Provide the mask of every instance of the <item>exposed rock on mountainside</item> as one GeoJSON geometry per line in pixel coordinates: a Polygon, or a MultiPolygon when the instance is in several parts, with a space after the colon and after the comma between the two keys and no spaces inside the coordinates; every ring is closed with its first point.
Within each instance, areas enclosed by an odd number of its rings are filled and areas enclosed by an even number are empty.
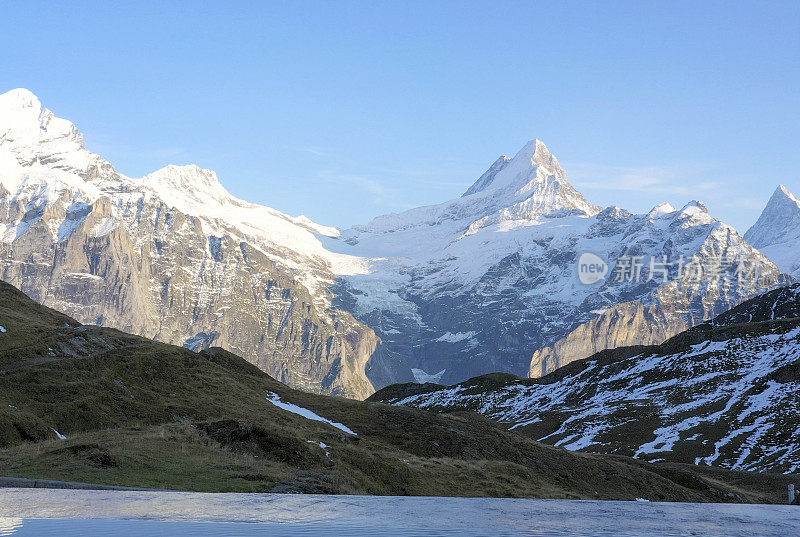
{"type": "Polygon", "coordinates": [[[216,345],[235,351],[283,381],[307,390],[364,397],[373,391],[364,368],[380,342],[373,332],[346,312],[331,308],[329,287],[338,272],[361,271],[360,261],[323,250],[316,233],[337,233],[302,217],[295,219],[269,208],[237,200],[224,189],[213,172],[193,166],[169,166],[142,179],[130,179],[116,172],[108,162],[85,149],[82,136],[74,125],[43,108],[36,97],[24,89],[0,95],[0,269],[4,278],[38,301],[64,311],[85,323],[95,323],[198,349],[216,345]]]}
{"type": "Polygon", "coordinates": [[[617,258],[617,263],[643,255],[652,262],[642,267],[642,281],[654,276],[654,280],[636,288],[611,277],[598,289],[600,296],[618,296],[620,304],[601,311],[597,317],[579,326],[553,345],[535,352],[530,364],[529,377],[543,376],[572,361],[590,356],[598,351],[624,346],[657,344],[678,333],[735,305],[746,298],[789,280],[765,256],[745,242],[733,228],[711,218],[702,204],[692,202],[680,212],[660,206],[638,222],[630,220],[620,243],[625,250],[617,258]],[[658,268],[661,260],[667,260],[672,281],[664,282],[658,268]],[[659,236],[659,228],[668,234],[659,236]],[[623,298],[634,299],[624,303],[623,298]]]}
{"type": "Polygon", "coordinates": [[[101,157],[87,150],[76,125],[56,117],[25,89],[0,95],[0,276],[40,302],[62,310],[83,322],[109,326],[199,350],[214,345],[236,352],[279,379],[304,390],[363,397],[392,382],[437,379],[450,383],[495,370],[535,376],[601,349],[619,345],[656,343],[782,281],[780,271],[727,225],[714,220],[697,201],[677,210],[666,203],[641,216],[613,206],[602,210],[571,186],[556,157],[538,140],[531,141],[512,158],[501,157],[460,198],[438,205],[375,218],[369,225],[342,232],[237,199],[227,192],[213,172],[194,166],[168,166],[140,179],[126,178],[101,157]],[[606,276],[588,284],[580,282],[577,265],[585,252],[608,266],[606,276]],[[616,282],[615,276],[627,258],[643,265],[616,282]],[[699,279],[679,272],[691,262],[709,272],[699,279]],[[662,275],[648,262],[668,258],[671,268],[662,275]],[[743,283],[741,273],[756,274],[743,283]]]}
{"type": "Polygon", "coordinates": [[[780,267],[783,271],[796,277],[800,277],[800,202],[785,186],[780,185],[773,194],[756,223],[745,234],[746,240],[758,248],[780,267]]]}
{"type": "Polygon", "coordinates": [[[678,210],[666,203],[638,216],[614,206],[600,211],[569,184],[563,169],[541,141],[530,142],[513,158],[502,157],[460,198],[438,205],[375,218],[369,225],[345,231],[339,238],[325,240],[327,248],[372,259],[369,274],[344,275],[336,299],[361,321],[375,329],[385,344],[381,356],[372,365],[395,359],[389,375],[371,377],[377,387],[396,380],[424,382],[434,375],[446,384],[497,370],[536,377],[602,349],[623,345],[657,343],[785,280],[776,266],[750,245],[731,227],[712,218],[700,202],[692,202],[678,210]],[[578,272],[581,255],[588,253],[607,266],[605,277],[588,284],[581,283],[578,272]]]}
{"type": "Polygon", "coordinates": [[[627,458],[573,453],[539,443],[480,416],[445,416],[414,409],[305,393],[290,389],[237,356],[215,347],[198,353],[102,327],[80,325],[72,319],[37,304],[11,286],[0,281],[0,466],[4,476],[202,491],[224,491],[455,496],[500,496],[557,498],[741,502],[782,502],[787,478],[775,475],[750,476],[732,472],[712,472],[683,465],[653,465],[627,458]]]}
{"type": "Polygon", "coordinates": [[[441,411],[474,410],[500,421],[539,440],[572,450],[622,454],[653,462],[662,460],[717,466],[734,469],[794,473],[800,470],[800,325],[800,283],[790,287],[778,289],[744,303],[657,346],[622,348],[604,351],[538,379],[480,377],[453,387],[430,385],[389,387],[376,393],[372,399],[441,411]]]}

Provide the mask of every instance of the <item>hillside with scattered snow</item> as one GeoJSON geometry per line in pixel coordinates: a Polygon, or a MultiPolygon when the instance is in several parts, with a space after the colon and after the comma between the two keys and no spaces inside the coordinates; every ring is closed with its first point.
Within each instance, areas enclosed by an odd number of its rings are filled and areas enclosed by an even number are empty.
{"type": "Polygon", "coordinates": [[[473,410],[488,416],[541,441],[574,450],[626,455],[652,462],[667,461],[719,466],[731,469],[793,473],[800,469],[800,326],[800,284],[757,297],[658,346],[625,348],[605,351],[537,380],[477,378],[456,386],[390,387],[372,397],[378,400],[440,411],[473,410]]]}

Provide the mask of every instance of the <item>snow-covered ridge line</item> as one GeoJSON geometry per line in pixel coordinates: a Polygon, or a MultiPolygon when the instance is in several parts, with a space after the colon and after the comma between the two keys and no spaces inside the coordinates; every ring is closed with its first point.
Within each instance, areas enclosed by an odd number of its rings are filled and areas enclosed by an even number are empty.
{"type": "MultiPolygon", "coordinates": [[[[37,97],[26,89],[16,89],[0,95],[0,182],[15,199],[25,204],[34,202],[43,207],[49,206],[65,194],[91,206],[104,196],[111,198],[116,220],[123,220],[123,215],[118,214],[118,207],[153,198],[188,215],[199,218],[206,233],[212,235],[236,233],[245,239],[263,244],[265,252],[277,247],[295,252],[314,265],[320,262],[333,274],[360,274],[368,270],[367,260],[331,252],[323,247],[318,236],[337,237],[340,232],[335,228],[319,225],[304,216],[292,217],[274,209],[245,201],[233,196],[223,187],[215,172],[192,165],[168,165],[140,179],[130,178],[116,172],[108,162],[85,148],[83,137],[73,123],[54,116],[52,112],[43,107],[37,97]]],[[[302,263],[293,266],[313,295],[325,284],[302,263]]],[[[21,233],[18,229],[13,238],[21,233]]]]}

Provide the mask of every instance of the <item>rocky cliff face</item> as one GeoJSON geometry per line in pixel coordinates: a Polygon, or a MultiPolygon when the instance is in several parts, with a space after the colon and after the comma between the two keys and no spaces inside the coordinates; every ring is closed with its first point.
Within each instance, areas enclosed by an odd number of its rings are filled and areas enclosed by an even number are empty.
{"type": "Polygon", "coordinates": [[[648,345],[657,344],[688,328],[688,321],[672,307],[646,306],[638,302],[626,302],[612,308],[589,321],[580,325],[554,344],[534,352],[527,376],[535,378],[544,376],[573,361],[590,356],[602,350],[634,345],[648,345]]]}
{"type": "Polygon", "coordinates": [[[327,254],[321,247],[316,233],[336,233],[304,219],[294,219],[276,211],[232,198],[210,171],[193,166],[170,166],[142,179],[130,179],[116,172],[110,164],[85,149],[81,135],[71,123],[55,118],[30,92],[18,90],[0,96],[0,269],[4,279],[38,301],[65,312],[84,323],[96,323],[200,350],[214,344],[237,352],[277,378],[305,390],[364,397],[374,390],[365,373],[366,364],[380,343],[373,331],[346,312],[330,307],[332,296],[328,288],[335,278],[332,268],[357,271],[359,260],[327,254]]]}

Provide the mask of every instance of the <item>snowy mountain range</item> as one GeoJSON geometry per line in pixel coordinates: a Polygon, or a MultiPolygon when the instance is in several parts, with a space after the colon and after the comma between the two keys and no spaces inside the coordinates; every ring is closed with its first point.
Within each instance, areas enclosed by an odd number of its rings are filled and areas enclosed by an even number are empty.
{"type": "MultiPolygon", "coordinates": [[[[88,323],[96,323],[196,349],[219,345],[243,356],[277,378],[301,389],[360,397],[393,382],[434,380],[451,383],[494,370],[537,376],[602,349],[625,345],[658,343],[759,293],[787,281],[781,270],[728,226],[712,218],[700,202],[678,209],[662,203],[647,214],[635,215],[618,207],[597,207],[572,187],[558,161],[540,140],[529,142],[513,158],[501,157],[459,198],[437,205],[379,217],[366,225],[342,231],[235,198],[227,192],[213,172],[193,166],[169,166],[137,180],[118,173],[108,161],[86,149],[78,127],[48,111],[30,91],[19,89],[0,95],[0,267],[2,278],[38,301],[88,323]],[[591,284],[583,281],[579,272],[584,253],[606,271],[591,284]]],[[[792,241],[771,237],[780,245],[792,241]]]]}
{"type": "Polygon", "coordinates": [[[455,386],[419,385],[395,385],[378,392],[371,399],[446,412],[462,410],[477,411],[541,441],[574,450],[626,455],[652,462],[667,461],[719,466],[739,470],[795,473],[800,467],[800,319],[800,283],[750,300],[708,322],[695,327],[657,346],[621,348],[601,352],[537,380],[498,375],[476,378],[455,386]]]}
{"type": "Polygon", "coordinates": [[[568,183],[564,169],[541,141],[528,142],[513,158],[501,157],[462,197],[442,204],[376,218],[368,225],[347,230],[323,243],[331,250],[371,259],[369,272],[342,276],[336,287],[337,304],[374,329],[384,342],[382,359],[371,362],[371,378],[377,386],[403,380],[454,382],[496,370],[537,377],[597,351],[624,345],[658,343],[785,280],[778,268],[729,226],[712,218],[703,204],[694,201],[679,210],[666,203],[638,216],[618,207],[601,208],[590,203],[568,183]],[[579,278],[579,261],[585,252],[608,267],[606,276],[588,285],[579,278]],[[749,271],[755,277],[746,282],[740,276],[749,271]]]}

